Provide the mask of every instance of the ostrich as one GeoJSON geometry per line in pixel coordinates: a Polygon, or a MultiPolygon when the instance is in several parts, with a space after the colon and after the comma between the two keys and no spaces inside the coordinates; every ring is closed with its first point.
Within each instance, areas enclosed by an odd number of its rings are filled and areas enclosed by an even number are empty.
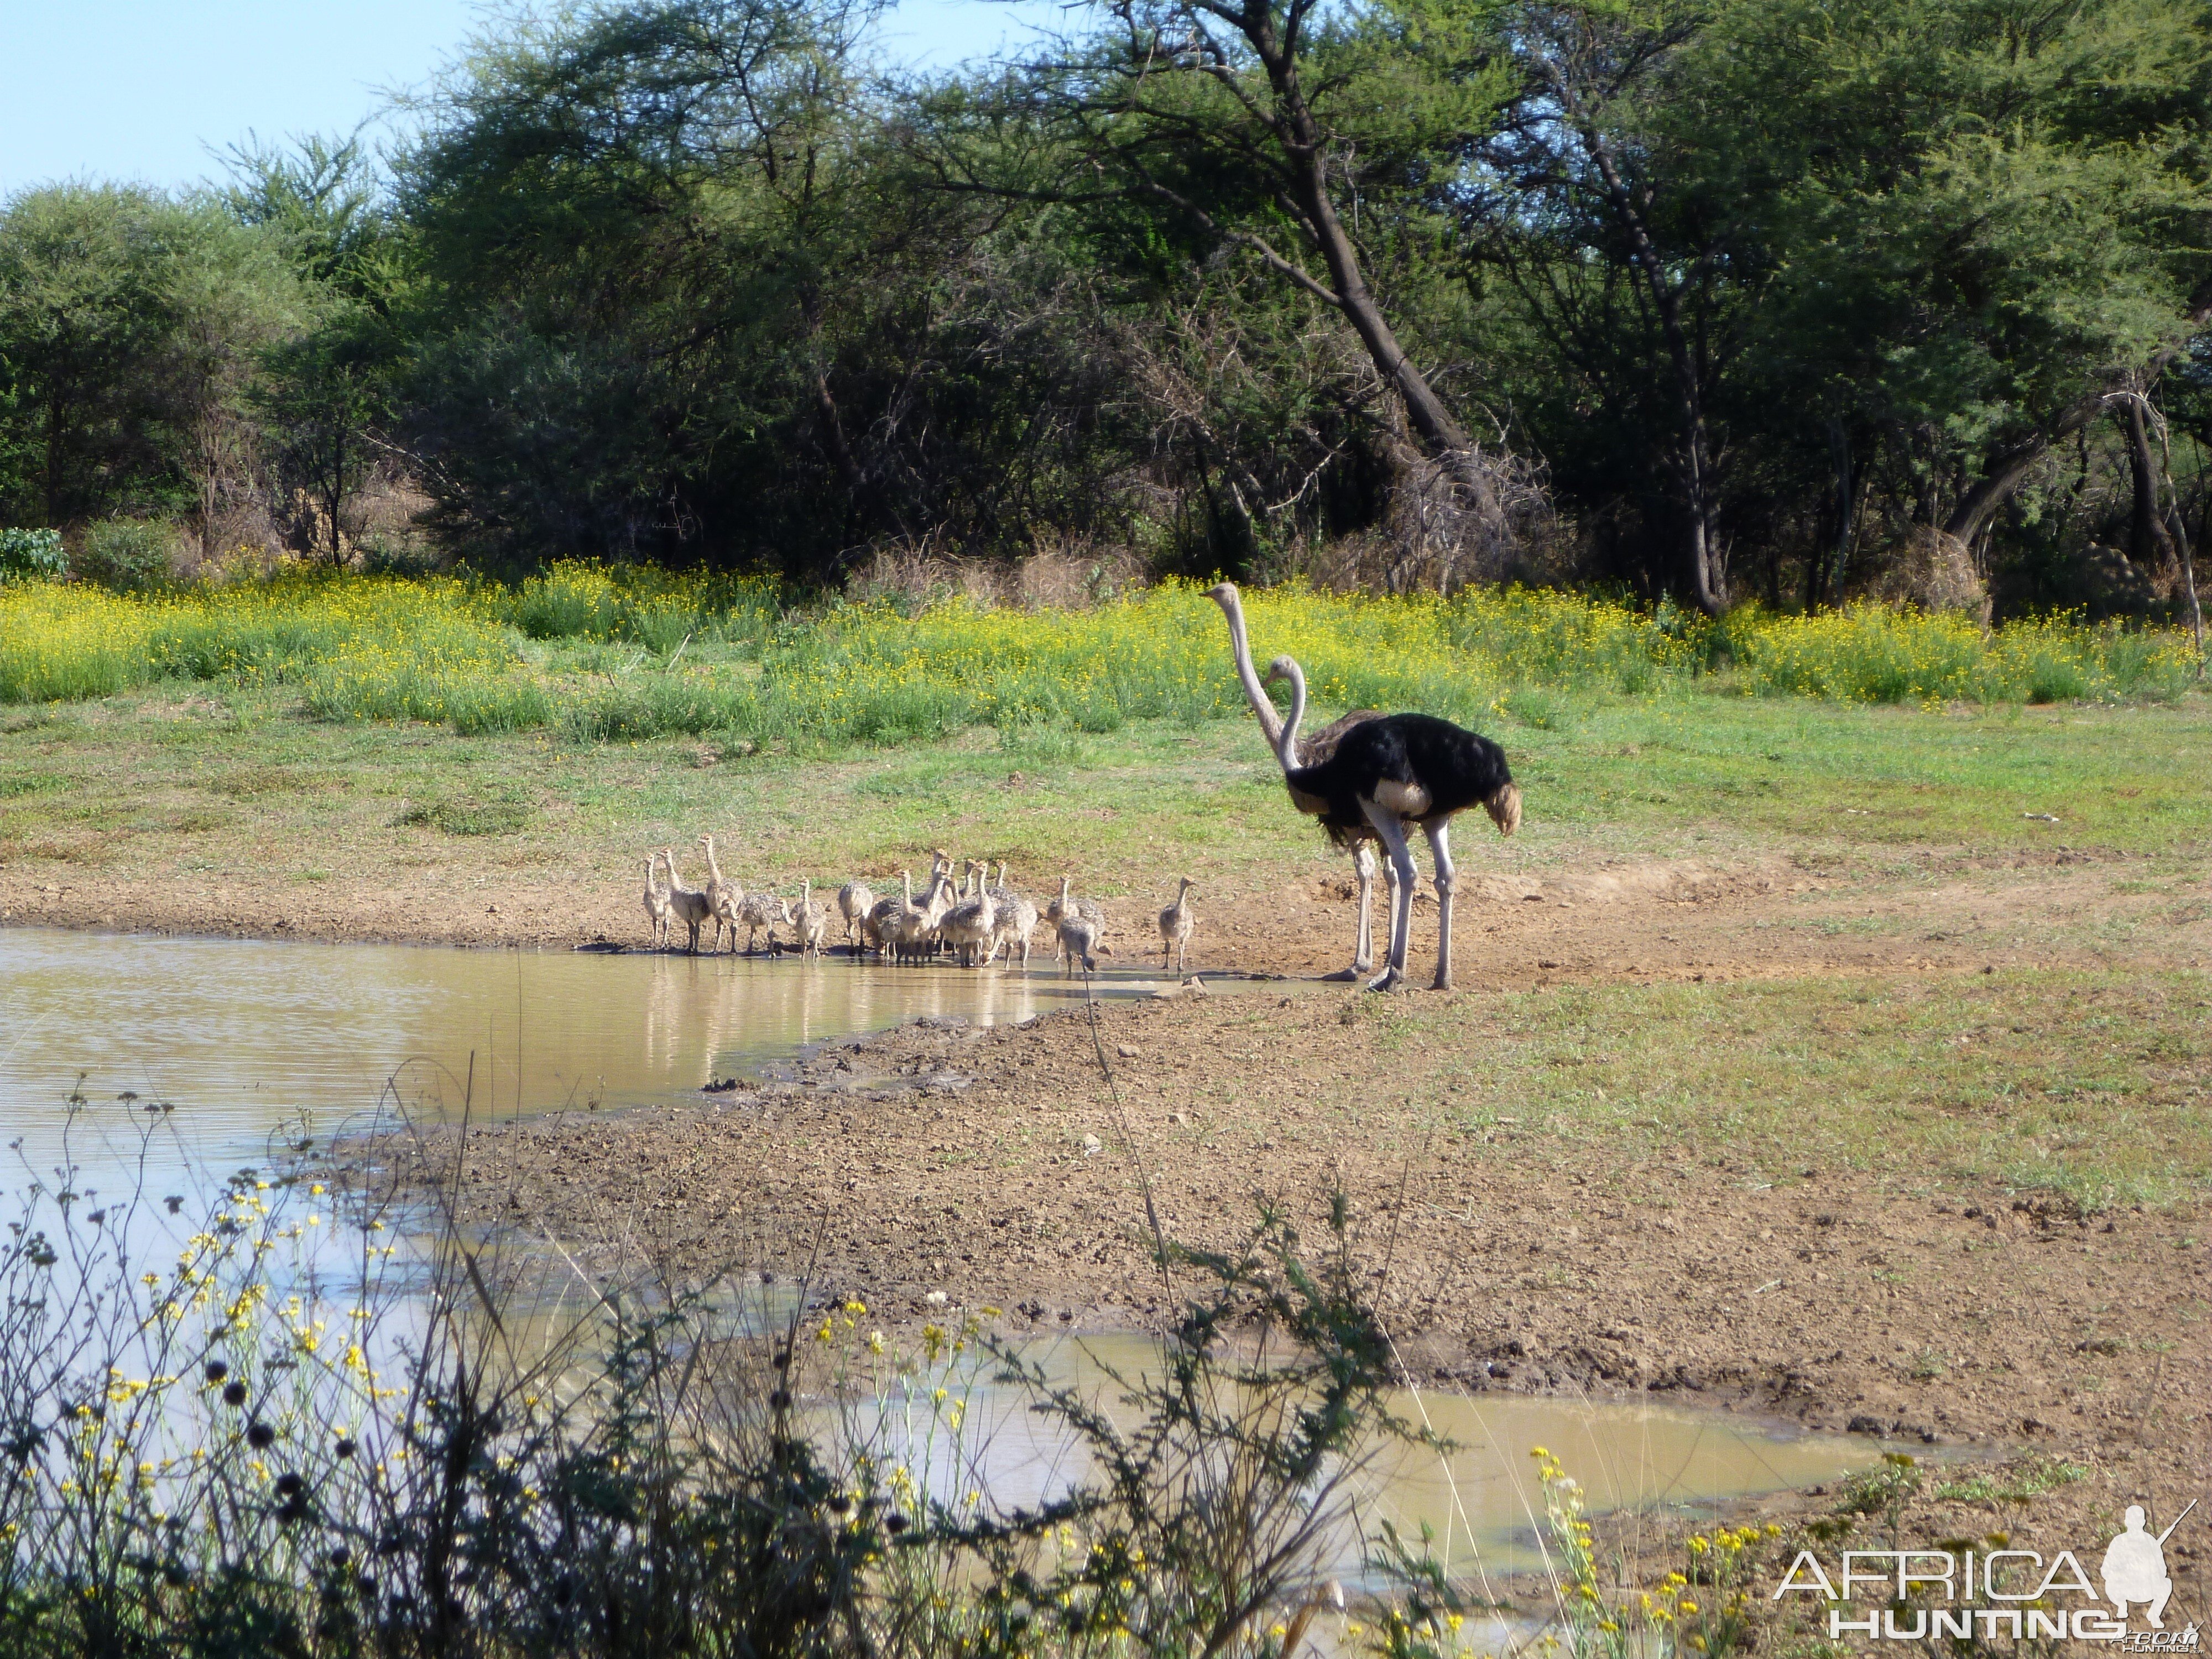
{"type": "Polygon", "coordinates": [[[670,879],[669,900],[672,915],[688,927],[688,952],[695,955],[698,953],[701,931],[714,913],[706,890],[684,887],[678,872],[672,849],[663,848],[663,856],[670,879]]]}
{"type": "Polygon", "coordinates": [[[775,939],[773,930],[776,924],[793,925],[793,915],[787,901],[769,892],[756,892],[746,895],[736,908],[732,924],[732,946],[737,926],[743,926],[747,931],[746,955],[753,954],[758,933],[769,930],[772,946],[775,939]]]}
{"type": "Polygon", "coordinates": [[[646,883],[643,893],[644,908],[648,917],[654,948],[665,950],[668,943],[672,908],[669,890],[659,885],[658,878],[659,854],[656,853],[648,857],[646,866],[646,883]]]}
{"type": "Polygon", "coordinates": [[[1102,940],[1102,927],[1097,920],[1082,913],[1081,902],[1069,899],[1070,878],[1063,874],[1057,909],[1060,917],[1056,927],[1064,963],[1063,977],[1072,976],[1079,959],[1085,973],[1096,972],[1095,954],[1111,954],[1102,940]]]}
{"type": "Polygon", "coordinates": [[[837,909],[845,924],[845,937],[855,957],[866,947],[865,922],[875,903],[875,896],[865,882],[855,879],[841,887],[836,896],[837,909]]]}
{"type": "Polygon", "coordinates": [[[1063,923],[1072,917],[1081,920],[1091,927],[1094,939],[1102,939],[1105,937],[1106,920],[1102,907],[1094,900],[1079,897],[1071,899],[1068,893],[1069,879],[1064,876],[1060,896],[1046,908],[1043,919],[1055,932],[1055,960],[1059,960],[1062,952],[1057,938],[1063,923]]]}
{"type": "Polygon", "coordinates": [[[708,862],[709,878],[705,890],[715,925],[715,948],[720,951],[726,927],[732,951],[740,907],[746,896],[740,884],[726,879],[720,870],[712,835],[704,835],[699,839],[708,862]]]}
{"type": "Polygon", "coordinates": [[[1001,860],[997,884],[993,892],[998,916],[986,962],[994,959],[1000,948],[1005,947],[1011,967],[1014,944],[1018,939],[1021,948],[1021,966],[1026,971],[1030,951],[1030,937],[1040,918],[1036,904],[1031,899],[1010,889],[1006,884],[1007,864],[1001,860]]]}
{"type": "Polygon", "coordinates": [[[1163,946],[1163,971],[1166,970],[1170,950],[1177,954],[1176,971],[1181,972],[1184,967],[1188,947],[1194,926],[1194,915],[1188,901],[1194,884],[1192,878],[1182,876],[1176,901],[1158,913],[1158,927],[1163,946]]]}
{"type": "Polygon", "coordinates": [[[802,954],[811,953],[819,957],[828,934],[830,920],[827,908],[816,903],[811,897],[811,881],[810,877],[803,881],[801,900],[794,915],[802,954]]]}
{"type": "Polygon", "coordinates": [[[943,942],[956,951],[963,966],[975,965],[978,948],[993,943],[998,920],[996,898],[991,890],[982,884],[980,874],[975,880],[976,896],[949,911],[943,919],[940,933],[943,942]]]}
{"type": "Polygon", "coordinates": [[[885,937],[898,959],[904,961],[923,960],[933,953],[939,941],[939,930],[956,896],[947,858],[933,869],[931,888],[920,905],[910,904],[895,916],[885,937]]]}
{"type": "MultiPolygon", "coordinates": [[[[1355,866],[1358,891],[1358,921],[1354,958],[1350,967],[1325,977],[1336,981],[1352,981],[1369,970],[1372,965],[1371,901],[1377,866],[1373,827],[1358,816],[1341,823],[1325,816],[1323,822],[1333,841],[1349,850],[1355,866]]],[[[1234,584],[1224,582],[1209,590],[1208,596],[1220,606],[1227,621],[1236,672],[1271,748],[1279,750],[1283,722],[1252,664],[1238,591],[1234,584]]],[[[1296,744],[1297,764],[1318,765],[1331,757],[1349,731],[1383,717],[1377,711],[1356,709],[1296,744]]],[[[1320,817],[1320,807],[1299,798],[1293,788],[1292,801],[1303,811],[1320,817]]]]}
{"type": "Polygon", "coordinates": [[[1405,826],[1419,824],[1431,845],[1439,911],[1437,967],[1432,989],[1451,989],[1454,872],[1448,845],[1450,819],[1466,808],[1480,804],[1504,836],[1515,834],[1522,818],[1521,796],[1500,747],[1490,740],[1432,715],[1404,714],[1370,718],[1342,733],[1333,753],[1320,763],[1299,766],[1297,732],[1306,706],[1305,680],[1295,659],[1282,655],[1269,665],[1269,678],[1288,678],[1292,689],[1291,713],[1277,739],[1278,757],[1294,803],[1332,830],[1364,820],[1387,848],[1396,876],[1389,955],[1385,972],[1370,983],[1370,989],[1388,990],[1403,981],[1415,876],[1405,826]]]}
{"type": "Polygon", "coordinates": [[[911,872],[902,869],[902,896],[896,899],[887,896],[874,902],[863,924],[862,933],[864,948],[872,934],[875,949],[887,956],[892,945],[895,922],[899,916],[913,908],[911,872]]]}

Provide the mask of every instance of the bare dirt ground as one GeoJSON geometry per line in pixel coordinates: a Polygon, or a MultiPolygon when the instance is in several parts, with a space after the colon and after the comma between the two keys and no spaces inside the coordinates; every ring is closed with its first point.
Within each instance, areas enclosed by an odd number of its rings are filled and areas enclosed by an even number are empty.
{"type": "MultiPolygon", "coordinates": [[[[1791,860],[1622,862],[1546,875],[1461,875],[1456,983],[1463,988],[1518,988],[1553,975],[1562,979],[1729,977],[2115,960],[2196,965],[2212,955],[2212,928],[2166,929],[2119,951],[2080,937],[2081,919],[2155,918],[2170,902],[2125,890],[2142,859],[2124,854],[2063,851],[2009,854],[1915,854],[1907,882],[1872,871],[1791,860]]],[[[633,888],[582,866],[527,872],[471,867],[453,858],[410,880],[393,869],[331,877],[312,886],[246,873],[128,883],[45,866],[0,866],[0,923],[224,937],[563,949],[599,941],[643,945],[643,916],[633,888]]],[[[1310,977],[1342,969],[1350,959],[1355,891],[1347,863],[1276,890],[1206,893],[1194,966],[1310,977]]],[[[1156,946],[1151,900],[1106,899],[1115,966],[1133,965],[1156,946]]],[[[1418,890],[1411,963],[1423,984],[1433,970],[1434,896],[1425,877],[1418,890]]],[[[1378,952],[1389,927],[1378,886],[1375,922],[1378,952]]]]}

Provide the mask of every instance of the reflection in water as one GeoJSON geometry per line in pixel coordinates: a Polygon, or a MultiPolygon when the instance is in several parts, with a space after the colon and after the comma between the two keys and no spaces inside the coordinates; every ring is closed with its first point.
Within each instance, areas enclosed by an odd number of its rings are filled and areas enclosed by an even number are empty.
{"type": "MultiPolygon", "coordinates": [[[[185,939],[0,928],[0,1121],[34,1170],[48,1170],[62,1155],[63,1106],[80,1073],[93,1110],[69,1149],[98,1185],[112,1183],[131,1156],[148,1101],[172,1101],[173,1158],[223,1170],[257,1158],[275,1126],[303,1109],[326,1131],[376,1106],[389,1085],[408,1107],[484,1115],[642,1104],[786,1059],[804,1044],[879,1030],[921,1016],[957,1014],[981,1023],[1021,1019],[1081,992],[1080,982],[996,969],[893,969],[849,961],[624,955],[185,939]]],[[[1114,992],[1149,991],[1152,981],[1111,981],[1114,992]]]]}

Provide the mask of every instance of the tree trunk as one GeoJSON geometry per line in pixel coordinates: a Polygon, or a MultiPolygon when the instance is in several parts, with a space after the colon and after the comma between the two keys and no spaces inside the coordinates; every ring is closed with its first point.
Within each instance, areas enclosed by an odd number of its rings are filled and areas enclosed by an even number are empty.
{"type": "Polygon", "coordinates": [[[2140,401],[2130,399],[2122,422],[2128,441],[2132,492],[2130,558],[2142,568],[2171,568],[2176,558],[2165,526],[2160,499],[2161,479],[2157,460],[2152,451],[2144,410],[2140,401]]]}
{"type": "Polygon", "coordinates": [[[1991,461],[1981,479],[1963,495],[1942,527],[1947,534],[1972,544],[2055,443],[2085,427],[2103,407],[2107,392],[2101,387],[2065,409],[2048,427],[2003,452],[1991,461]]]}
{"type": "Polygon", "coordinates": [[[2178,560],[2193,639],[2199,654],[2201,678],[2204,669],[2203,623],[2199,595],[2194,575],[2192,550],[2178,498],[2172,504],[2171,526],[2178,551],[2178,560]]]}
{"type": "Polygon", "coordinates": [[[1668,276],[1636,197],[1607,139],[1587,113],[1557,63],[1547,58],[1544,70],[1598,172],[1608,201],[1628,238],[1635,264],[1661,324],[1681,423],[1675,465],[1690,522],[1688,577],[1693,602],[1707,616],[1719,616],[1729,605],[1725,572],[1717,536],[1718,503],[1714,453],[1702,404],[1704,374],[1682,316],[1682,288],[1668,276]]]}
{"type": "Polygon", "coordinates": [[[1276,137],[1285,150],[1292,201],[1328,271],[1330,290],[1383,380],[1401,398],[1410,423],[1431,456],[1446,465],[1468,497],[1477,516],[1497,535],[1510,537],[1507,517],[1471,436],[1406,353],[1364,276],[1356,248],[1334,210],[1327,181],[1326,138],[1305,100],[1294,59],[1276,35],[1266,0],[1249,0],[1238,25],[1261,61],[1283,112],[1276,137]]]}
{"type": "Polygon", "coordinates": [[[1840,592],[1844,583],[1849,555],[1855,532],[1857,499],[1853,457],[1848,432],[1840,421],[1826,422],[1826,434],[1835,478],[1833,541],[1829,548],[1815,550],[1808,571],[1806,609],[1809,611],[1827,603],[1831,590],[1840,592]]]}

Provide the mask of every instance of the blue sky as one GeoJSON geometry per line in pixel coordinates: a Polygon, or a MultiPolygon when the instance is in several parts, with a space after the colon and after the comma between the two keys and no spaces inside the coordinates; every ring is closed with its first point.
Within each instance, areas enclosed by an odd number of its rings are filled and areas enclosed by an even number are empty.
{"type": "MultiPolygon", "coordinates": [[[[346,133],[381,106],[385,88],[418,87],[492,15],[471,0],[0,0],[0,194],[69,176],[133,180],[160,186],[184,185],[217,171],[207,147],[222,149],[257,131],[265,140],[307,131],[346,133]]],[[[1049,0],[901,0],[883,28],[885,55],[902,62],[939,67],[1021,43],[1026,21],[1057,23],[1063,11],[1049,0]]]]}

